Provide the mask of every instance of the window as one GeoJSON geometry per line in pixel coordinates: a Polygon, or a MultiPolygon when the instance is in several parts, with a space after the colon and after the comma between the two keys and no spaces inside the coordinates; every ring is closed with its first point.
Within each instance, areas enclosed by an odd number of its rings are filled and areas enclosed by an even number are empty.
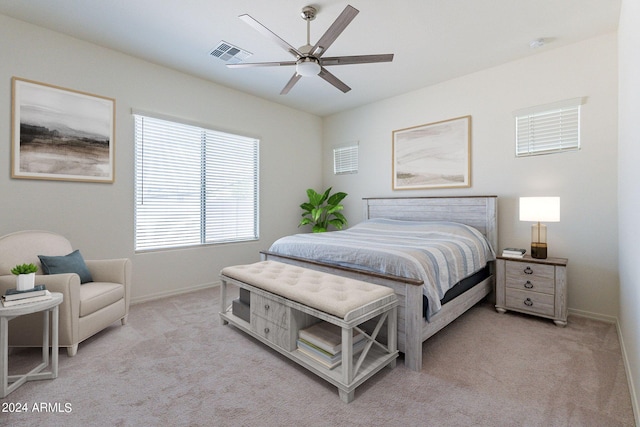
{"type": "Polygon", "coordinates": [[[255,139],[216,131],[167,120],[135,114],[136,178],[135,249],[139,251],[209,244],[258,240],[258,155],[259,141],[255,139]]]}
{"type": "Polygon", "coordinates": [[[339,147],[334,148],[334,175],[343,174],[358,173],[358,144],[339,147]]]}
{"type": "Polygon", "coordinates": [[[580,107],[584,98],[576,98],[560,102],[521,110],[515,112],[516,130],[516,156],[525,156],[551,153],[569,150],[576,150],[580,148],[580,107]]]}

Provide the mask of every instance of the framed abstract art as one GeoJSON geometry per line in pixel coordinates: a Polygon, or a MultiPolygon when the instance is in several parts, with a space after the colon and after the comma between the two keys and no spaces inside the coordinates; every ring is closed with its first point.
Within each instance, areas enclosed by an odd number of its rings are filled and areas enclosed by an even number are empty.
{"type": "Polygon", "coordinates": [[[113,183],[114,179],[115,131],[115,100],[104,97],[14,77],[12,81],[12,147],[11,178],[79,181],[113,183]]]}
{"type": "Polygon", "coordinates": [[[398,130],[392,131],[393,147],[393,190],[441,188],[470,187],[471,137],[471,116],[456,118],[398,130]]]}

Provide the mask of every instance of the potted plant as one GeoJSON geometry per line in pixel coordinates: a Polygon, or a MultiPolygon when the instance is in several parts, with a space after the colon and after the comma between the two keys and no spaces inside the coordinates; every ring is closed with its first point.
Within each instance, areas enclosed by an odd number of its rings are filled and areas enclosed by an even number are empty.
{"type": "Polygon", "coordinates": [[[16,275],[16,289],[19,291],[23,291],[33,289],[35,284],[35,274],[39,268],[35,264],[31,263],[29,264],[23,264],[17,265],[10,270],[12,274],[16,275]]]}
{"type": "Polygon", "coordinates": [[[309,201],[299,205],[303,211],[301,220],[299,226],[310,224],[313,226],[312,230],[314,233],[327,231],[329,226],[332,225],[337,229],[341,229],[348,224],[344,215],[338,211],[344,210],[343,205],[339,203],[348,195],[346,193],[340,192],[330,195],[332,188],[330,187],[323,193],[319,193],[312,189],[307,189],[307,194],[309,201]]]}

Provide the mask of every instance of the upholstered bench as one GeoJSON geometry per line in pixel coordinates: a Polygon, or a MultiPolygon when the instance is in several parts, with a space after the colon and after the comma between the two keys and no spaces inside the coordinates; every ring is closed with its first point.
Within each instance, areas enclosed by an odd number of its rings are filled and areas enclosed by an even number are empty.
{"type": "Polygon", "coordinates": [[[397,299],[392,289],[373,284],[274,261],[264,261],[252,264],[226,267],[221,272],[221,324],[230,323],[300,364],[337,387],[342,400],[348,403],[353,400],[356,387],[361,384],[385,366],[393,368],[397,357],[397,299]],[[298,348],[299,332],[319,322],[320,320],[341,328],[341,363],[335,368],[328,367],[298,348]],[[229,305],[227,299],[227,284],[234,284],[249,293],[249,319],[244,319],[234,313],[233,305],[229,305]],[[365,344],[362,351],[354,351],[354,333],[363,335],[365,344]],[[358,326],[374,318],[375,327],[369,333],[358,326]],[[387,327],[386,344],[379,341],[378,334],[385,322],[387,327]]]}

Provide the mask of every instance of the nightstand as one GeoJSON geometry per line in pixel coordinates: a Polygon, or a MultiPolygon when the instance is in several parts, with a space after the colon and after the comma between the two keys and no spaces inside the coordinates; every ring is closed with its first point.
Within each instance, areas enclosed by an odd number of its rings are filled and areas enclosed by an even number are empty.
{"type": "Polygon", "coordinates": [[[535,259],[527,255],[523,258],[513,258],[498,256],[496,262],[496,310],[501,313],[511,310],[552,319],[557,326],[567,326],[567,293],[566,270],[568,259],[560,258],[535,259]]]}

